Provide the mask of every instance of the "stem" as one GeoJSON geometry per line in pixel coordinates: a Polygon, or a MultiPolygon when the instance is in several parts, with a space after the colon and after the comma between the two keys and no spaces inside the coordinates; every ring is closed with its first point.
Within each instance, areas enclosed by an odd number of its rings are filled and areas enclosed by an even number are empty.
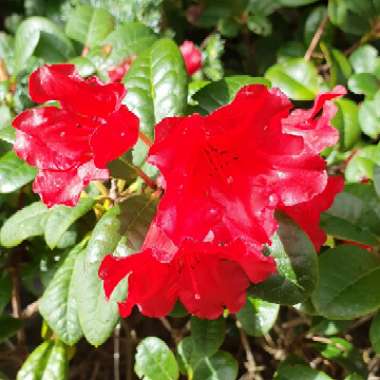
{"type": "MultiPolygon", "coordinates": [[[[11,304],[13,317],[20,319],[22,313],[21,308],[20,287],[20,283],[18,273],[18,266],[16,262],[15,264],[10,270],[12,285],[11,304]]],[[[17,339],[19,344],[25,346],[26,342],[26,338],[24,329],[20,328],[17,333],[17,339]]]]}
{"type": "Polygon", "coordinates": [[[304,57],[305,60],[308,61],[310,60],[312,55],[320,40],[323,34],[328,21],[328,15],[326,15],[321,22],[316,31],[305,54],[304,57]]]}
{"type": "Polygon", "coordinates": [[[126,160],[122,158],[119,159],[127,166],[133,169],[135,172],[146,184],[148,186],[152,189],[155,190],[157,189],[157,185],[155,181],[151,178],[140,168],[134,165],[126,160]]]}
{"type": "Polygon", "coordinates": [[[29,319],[31,318],[38,313],[39,304],[39,300],[36,301],[28,305],[21,313],[21,319],[29,319]]]}
{"type": "Polygon", "coordinates": [[[126,356],[127,354],[126,363],[126,380],[133,380],[133,339],[130,328],[128,324],[127,320],[122,320],[123,327],[126,333],[126,356]]]}
{"type": "Polygon", "coordinates": [[[120,335],[121,325],[122,324],[118,323],[114,331],[114,351],[113,355],[114,363],[114,380],[120,380],[120,335]]]}
{"type": "Polygon", "coordinates": [[[5,63],[3,59],[0,59],[0,82],[5,81],[9,79],[9,76],[6,68],[5,63]]]}
{"type": "Polygon", "coordinates": [[[148,136],[140,130],[139,132],[139,136],[142,141],[143,141],[145,145],[150,148],[153,144],[153,142],[149,136],[148,136]]]}
{"type": "Polygon", "coordinates": [[[248,374],[255,378],[255,373],[257,372],[257,368],[255,360],[246,334],[242,328],[239,321],[235,321],[238,328],[242,345],[246,353],[246,362],[245,364],[248,374]]]}

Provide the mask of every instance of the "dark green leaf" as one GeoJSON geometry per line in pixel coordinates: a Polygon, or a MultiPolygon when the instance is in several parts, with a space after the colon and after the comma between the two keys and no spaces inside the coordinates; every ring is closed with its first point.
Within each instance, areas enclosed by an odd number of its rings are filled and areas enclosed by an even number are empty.
{"type": "Polygon", "coordinates": [[[179,377],[179,369],[174,355],[166,344],[161,339],[154,337],[148,337],[141,341],[137,347],[137,350],[135,358],[135,372],[140,379],[151,380],[177,380],[179,377]]]}
{"type": "Polygon", "coordinates": [[[372,312],[380,307],[380,284],[378,280],[380,273],[380,261],[368,252],[353,245],[341,245],[336,248],[329,250],[320,256],[320,281],[312,297],[314,305],[320,314],[325,317],[331,319],[353,319],[372,312]]]}
{"type": "Polygon", "coordinates": [[[0,315],[1,315],[6,305],[7,305],[11,298],[11,289],[12,291],[11,280],[9,275],[6,271],[2,271],[0,275],[0,315]]]}
{"type": "Polygon", "coordinates": [[[193,341],[195,351],[203,356],[207,356],[209,357],[216,353],[222,344],[224,340],[225,332],[225,322],[223,318],[220,318],[216,320],[204,320],[193,317],[191,320],[191,334],[193,341]]]}
{"type": "Polygon", "coordinates": [[[237,379],[238,371],[238,364],[231,354],[223,351],[219,351],[210,358],[206,357],[201,361],[195,370],[193,380],[233,380],[237,379]]]}
{"type": "Polygon", "coordinates": [[[17,333],[17,331],[21,328],[22,324],[20,320],[7,315],[4,315],[0,316],[0,343],[8,339],[17,333]]]}
{"type": "Polygon", "coordinates": [[[46,222],[44,234],[47,245],[52,249],[55,248],[64,234],[73,223],[84,215],[94,206],[95,200],[89,197],[81,199],[78,204],[74,207],[69,207],[61,205],[56,206],[50,210],[49,215],[46,222]]]}
{"type": "Polygon", "coordinates": [[[373,319],[371,323],[369,335],[372,347],[377,354],[380,354],[380,313],[378,312],[373,319]]]}
{"type": "Polygon", "coordinates": [[[66,34],[72,39],[81,43],[85,46],[90,48],[96,46],[104,40],[114,28],[114,17],[105,9],[92,7],[88,5],[79,5],[70,15],[65,30],[66,34]]]}
{"type": "Polygon", "coordinates": [[[50,327],[65,344],[72,345],[76,343],[82,336],[82,332],[79,324],[77,304],[74,296],[75,288],[74,290],[73,273],[74,267],[77,257],[83,249],[83,242],[71,250],[64,262],[61,265],[50,282],[39,303],[39,308],[40,312],[50,327]]]}
{"type": "Polygon", "coordinates": [[[300,365],[282,365],[274,376],[274,380],[334,380],[324,373],[313,369],[305,365],[300,365]]]}
{"type": "Polygon", "coordinates": [[[362,94],[366,96],[371,99],[376,93],[380,88],[380,82],[374,74],[366,73],[358,73],[351,76],[348,82],[348,86],[351,91],[357,94],[362,94]]]}
{"type": "Polygon", "coordinates": [[[304,232],[293,222],[288,217],[280,216],[280,226],[277,235],[273,240],[270,250],[277,263],[278,274],[272,276],[262,283],[254,286],[252,291],[255,297],[258,297],[270,302],[282,304],[295,304],[303,301],[309,296],[316,286],[318,279],[318,262],[316,253],[312,244],[304,232]]]}
{"type": "Polygon", "coordinates": [[[0,193],[9,193],[14,191],[18,189],[28,183],[34,179],[36,173],[36,169],[30,166],[26,163],[17,157],[13,150],[3,155],[0,159],[0,193]]]}
{"type": "Polygon", "coordinates": [[[34,236],[43,235],[47,216],[49,211],[47,207],[40,202],[35,202],[18,211],[14,214],[5,222],[0,231],[0,236],[1,244],[6,247],[13,247],[19,245],[24,240],[34,236]]]}
{"type": "Polygon", "coordinates": [[[279,305],[271,303],[258,299],[251,297],[247,297],[247,302],[243,309],[242,309],[236,314],[237,318],[248,335],[257,337],[261,336],[265,334],[271,329],[275,322],[277,318],[279,311],[279,305]]]}

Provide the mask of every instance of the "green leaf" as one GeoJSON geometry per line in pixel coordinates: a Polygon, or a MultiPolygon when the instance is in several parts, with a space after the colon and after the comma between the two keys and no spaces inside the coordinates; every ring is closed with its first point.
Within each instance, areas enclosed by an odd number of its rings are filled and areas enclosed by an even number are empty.
{"type": "Polygon", "coordinates": [[[265,74],[265,77],[271,81],[272,86],[280,88],[286,95],[295,100],[312,100],[320,90],[320,85],[321,79],[318,75],[317,69],[311,62],[307,62],[302,58],[288,58],[273,66],[268,69],[265,74]]]}
{"type": "Polygon", "coordinates": [[[205,115],[210,113],[216,109],[232,101],[240,89],[244,86],[251,84],[262,84],[269,87],[271,83],[264,78],[241,75],[242,76],[234,76],[226,77],[218,81],[210,83],[205,86],[195,94],[193,98],[199,103],[197,109],[201,113],[205,115]]]}
{"type": "Polygon", "coordinates": [[[324,373],[313,369],[305,365],[295,364],[297,365],[282,365],[276,373],[273,380],[334,380],[324,373]]]}
{"type": "Polygon", "coordinates": [[[360,138],[361,132],[360,126],[358,120],[358,107],[356,103],[351,100],[345,99],[339,99],[334,102],[337,106],[337,112],[332,122],[333,126],[339,130],[340,134],[340,144],[343,150],[347,150],[351,148],[360,138]]]}
{"type": "Polygon", "coordinates": [[[0,139],[8,143],[13,145],[15,141],[15,136],[16,132],[14,128],[10,125],[0,129],[0,139]]]}
{"type": "Polygon", "coordinates": [[[351,374],[344,379],[345,380],[366,380],[363,377],[355,373],[354,373],[352,374],[351,374]]]}
{"type": "Polygon", "coordinates": [[[74,207],[69,207],[61,205],[56,206],[50,210],[49,215],[46,222],[44,234],[47,245],[52,249],[56,247],[64,234],[73,223],[84,215],[94,206],[95,200],[89,197],[80,199],[78,204],[74,207]]]}
{"type": "MultiPolygon", "coordinates": [[[[304,33],[304,41],[306,46],[309,46],[313,37],[322,21],[327,14],[327,7],[321,5],[312,9],[308,15],[305,22],[304,33]]],[[[321,39],[327,41],[331,41],[333,37],[333,28],[330,22],[325,27],[323,35],[322,34],[321,39]]]]}
{"type": "Polygon", "coordinates": [[[365,100],[361,105],[359,112],[359,122],[362,130],[365,134],[374,139],[377,139],[380,134],[380,110],[378,106],[380,99],[380,89],[375,95],[373,100],[365,100]]]}
{"type": "Polygon", "coordinates": [[[137,350],[135,358],[135,372],[140,379],[149,380],[177,380],[179,377],[178,365],[174,355],[165,342],[158,338],[154,337],[149,337],[142,340],[137,347],[137,350]]]}
{"type": "Polygon", "coordinates": [[[51,52],[53,50],[58,53],[62,60],[69,58],[75,54],[73,47],[70,41],[59,27],[46,18],[40,17],[30,17],[21,23],[17,30],[15,38],[15,49],[14,54],[16,74],[26,67],[25,66],[28,60],[35,52],[39,44],[42,35],[45,36],[45,47],[47,42],[46,39],[50,39],[47,50],[51,52]]]}
{"type": "Polygon", "coordinates": [[[68,357],[65,346],[60,342],[46,341],[37,347],[29,356],[21,368],[17,375],[17,380],[66,380],[68,375],[68,357]]]}
{"type": "Polygon", "coordinates": [[[193,317],[191,319],[191,336],[193,340],[194,350],[199,354],[203,356],[211,356],[216,353],[222,344],[224,340],[225,334],[225,323],[224,318],[220,318],[216,320],[204,320],[193,317]]]}
{"type": "Polygon", "coordinates": [[[293,7],[297,7],[311,4],[316,2],[319,0],[279,0],[280,4],[284,6],[293,7]]]}
{"type": "Polygon", "coordinates": [[[119,218],[120,214],[120,208],[117,206],[108,210],[97,223],[93,231],[88,244],[87,253],[87,261],[91,263],[100,262],[104,256],[104,253],[109,253],[113,252],[121,238],[120,228],[121,222],[119,218]]]}
{"type": "Polygon", "coordinates": [[[181,373],[188,376],[189,380],[193,378],[194,370],[202,359],[203,358],[202,353],[197,352],[194,345],[193,339],[190,337],[185,337],[179,342],[177,346],[178,358],[178,362],[181,373]]]}
{"type": "Polygon", "coordinates": [[[21,187],[28,183],[34,179],[36,173],[36,169],[30,166],[22,160],[18,158],[16,154],[12,150],[4,155],[0,159],[0,193],[9,193],[15,191],[21,187]]]}
{"type": "Polygon", "coordinates": [[[264,282],[253,287],[252,292],[255,296],[263,299],[269,302],[283,304],[291,305],[302,302],[309,296],[316,286],[318,279],[318,262],[316,253],[312,244],[304,232],[289,218],[283,215],[279,215],[278,219],[280,223],[278,234],[274,237],[270,251],[277,264],[278,274],[273,275],[264,282]]]}
{"type": "Polygon", "coordinates": [[[1,316],[0,317],[0,343],[1,343],[13,336],[14,336],[21,327],[22,326],[22,322],[20,320],[7,315],[3,315],[1,316]]]}
{"type": "Polygon", "coordinates": [[[235,315],[248,335],[256,337],[260,337],[267,333],[271,329],[275,322],[277,318],[280,308],[278,304],[275,304],[251,297],[247,297],[247,304],[235,315]]]}
{"type": "Polygon", "coordinates": [[[11,280],[9,275],[7,271],[3,271],[0,275],[0,315],[1,315],[5,307],[9,302],[11,298],[11,293],[12,289],[11,280]]]}
{"type": "Polygon", "coordinates": [[[380,89],[380,82],[374,74],[366,73],[359,73],[351,76],[348,82],[348,86],[350,90],[354,93],[358,94],[362,94],[371,99],[375,96],[376,92],[380,89]]]}
{"type": "Polygon", "coordinates": [[[83,242],[72,249],[65,260],[61,265],[50,282],[39,303],[39,311],[50,327],[65,344],[72,345],[76,343],[81,338],[82,334],[79,322],[77,304],[74,296],[75,288],[74,290],[73,274],[75,262],[77,257],[83,249],[83,242]]]}
{"type": "MultiPolygon", "coordinates": [[[[98,276],[100,262],[91,263],[87,261],[87,253],[84,249],[77,257],[74,269],[72,284],[77,305],[80,325],[84,335],[88,342],[95,346],[99,346],[105,342],[112,333],[119,319],[119,315],[117,301],[125,299],[126,293],[126,282],[122,281],[117,287],[108,301],[105,297],[102,283],[98,276]]],[[[102,257],[111,252],[103,251],[102,257]]]]}
{"type": "Polygon", "coordinates": [[[350,55],[349,59],[352,66],[356,74],[357,73],[374,73],[379,66],[380,68],[380,59],[378,56],[378,52],[376,48],[370,45],[363,45],[357,49],[350,55]]]}
{"type": "Polygon", "coordinates": [[[111,45],[112,49],[108,58],[110,62],[119,63],[129,57],[136,55],[138,55],[150,47],[157,39],[154,33],[146,26],[138,22],[130,22],[119,25],[102,43],[111,45]]]}
{"type": "Polygon", "coordinates": [[[375,164],[380,164],[380,145],[368,145],[363,148],[357,150],[349,161],[346,167],[345,173],[345,177],[347,182],[360,182],[366,179],[372,179],[374,174],[374,168],[375,164]]]}
{"type": "Polygon", "coordinates": [[[374,311],[380,307],[380,284],[378,280],[380,273],[380,261],[368,252],[355,246],[349,245],[341,245],[334,249],[331,249],[324,253],[320,257],[320,281],[315,291],[312,296],[313,303],[320,314],[325,317],[331,319],[340,319],[344,320],[353,319],[367,314],[374,311]]]}
{"type": "Polygon", "coordinates": [[[373,179],[374,183],[374,187],[377,194],[380,198],[380,166],[376,165],[374,169],[373,179]]]}
{"type": "Polygon", "coordinates": [[[202,360],[199,364],[195,370],[193,380],[233,380],[237,379],[238,373],[238,364],[231,354],[223,351],[219,351],[210,358],[207,357],[202,360]]]}
{"type": "MultiPolygon", "coordinates": [[[[178,48],[174,42],[168,39],[161,39],[153,44],[151,48],[139,56],[132,65],[124,79],[124,83],[128,90],[124,102],[140,119],[140,129],[148,136],[153,138],[153,128],[155,124],[165,117],[183,114],[187,103],[187,75],[182,56],[178,48]]],[[[133,154],[134,164],[139,166],[143,164],[147,153],[147,147],[140,140],[135,147],[133,154]]]]}
{"type": "Polygon", "coordinates": [[[85,46],[91,48],[101,43],[114,29],[114,18],[108,11],[102,8],[95,8],[88,5],[81,5],[76,7],[70,15],[65,29],[66,34],[72,39],[81,43],[85,46]]]}
{"type": "Polygon", "coordinates": [[[373,319],[370,326],[369,336],[372,347],[376,353],[376,354],[380,354],[380,313],[378,312],[373,319]]]}
{"type": "Polygon", "coordinates": [[[47,207],[40,202],[35,202],[18,211],[6,220],[0,231],[0,240],[2,245],[9,248],[17,246],[26,239],[36,236],[43,235],[47,216],[49,211],[47,207]]]}

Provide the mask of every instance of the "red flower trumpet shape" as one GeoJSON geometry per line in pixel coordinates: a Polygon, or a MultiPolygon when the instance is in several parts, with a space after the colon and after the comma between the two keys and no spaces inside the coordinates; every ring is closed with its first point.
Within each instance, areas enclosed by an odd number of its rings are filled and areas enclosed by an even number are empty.
{"type": "Polygon", "coordinates": [[[275,263],[271,257],[266,257],[257,250],[252,249],[248,252],[245,245],[238,239],[228,244],[220,245],[209,242],[198,242],[191,240],[184,240],[178,247],[154,221],[148,233],[141,252],[122,258],[107,256],[102,263],[99,272],[100,277],[104,280],[104,287],[107,298],[111,295],[118,283],[124,278],[128,277],[128,295],[126,301],[119,303],[120,314],[124,317],[128,316],[136,304],[143,314],[150,317],[161,317],[167,315],[172,310],[176,300],[180,300],[189,312],[201,318],[212,319],[218,318],[226,307],[232,312],[237,312],[244,306],[246,299],[246,291],[251,281],[257,283],[262,281],[275,271],[275,263]]]}
{"type": "MultiPolygon", "coordinates": [[[[225,242],[233,240],[237,237],[251,244],[270,243],[270,238],[277,228],[274,211],[279,208],[288,210],[289,215],[296,215],[289,208],[314,200],[320,203],[317,197],[325,192],[329,183],[325,162],[318,154],[326,147],[335,144],[338,139],[338,132],[329,123],[335,112],[334,106],[329,100],[345,93],[344,88],[338,87],[332,92],[319,96],[311,110],[295,110],[290,113],[292,105],[286,96],[277,89],[268,89],[262,85],[250,85],[241,89],[231,103],[206,116],[194,115],[186,117],[165,118],[156,126],[154,143],[149,152],[149,162],[160,169],[166,184],[166,189],[158,210],[157,223],[179,247],[184,236],[201,242],[209,235],[216,242],[225,242]]],[[[327,208],[331,202],[327,200],[324,205],[318,205],[317,215],[313,217],[313,228],[320,228],[317,224],[321,210],[327,208]]],[[[341,187],[335,185],[331,193],[331,201],[341,187]]],[[[314,240],[314,232],[309,229],[307,233],[314,240]]],[[[314,244],[320,245],[321,237],[314,244]]]]}
{"type": "Polygon", "coordinates": [[[83,188],[93,179],[108,179],[107,163],[117,158],[133,146],[137,142],[139,119],[121,103],[126,91],[121,83],[103,84],[95,77],[84,80],[75,71],[75,66],[70,64],[58,64],[56,65],[44,65],[31,74],[29,82],[29,90],[32,100],[39,103],[55,100],[60,103],[60,108],[52,106],[29,109],[23,112],[14,119],[13,125],[17,130],[14,148],[18,156],[39,169],[38,173],[33,185],[33,190],[40,195],[44,203],[50,207],[56,204],[75,205],[83,188]]]}
{"type": "Polygon", "coordinates": [[[188,74],[191,76],[192,75],[199,70],[202,66],[202,54],[201,52],[192,41],[184,41],[180,47],[180,50],[182,54],[188,74]]]}

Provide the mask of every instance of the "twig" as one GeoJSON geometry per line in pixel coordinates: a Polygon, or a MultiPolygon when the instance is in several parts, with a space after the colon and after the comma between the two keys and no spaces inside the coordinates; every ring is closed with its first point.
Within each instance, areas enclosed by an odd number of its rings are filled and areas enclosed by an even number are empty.
{"type": "MultiPolygon", "coordinates": [[[[13,317],[20,319],[21,315],[21,308],[20,287],[20,283],[18,273],[17,262],[10,270],[12,285],[11,304],[13,317]]],[[[20,328],[17,333],[17,338],[19,345],[26,346],[26,337],[24,329],[20,328]]]]}
{"type": "Polygon", "coordinates": [[[122,324],[118,323],[114,331],[113,341],[114,343],[113,364],[114,362],[114,380],[120,380],[120,335],[121,325],[122,324]]]}
{"type": "Polygon", "coordinates": [[[326,15],[321,22],[316,31],[305,54],[304,57],[305,61],[309,61],[322,36],[323,34],[328,21],[328,15],[326,15]]]}
{"type": "Polygon", "coordinates": [[[126,165],[133,169],[137,175],[138,176],[146,183],[146,185],[150,187],[151,189],[155,190],[157,189],[157,185],[155,181],[151,178],[140,168],[134,165],[126,160],[122,158],[119,159],[126,165]]]}
{"type": "Polygon", "coordinates": [[[153,142],[150,137],[149,137],[144,133],[140,130],[139,132],[139,136],[140,138],[144,143],[146,145],[149,147],[151,147],[153,144],[153,142]]]}
{"type": "Polygon", "coordinates": [[[0,82],[5,81],[9,79],[9,76],[6,68],[5,63],[3,59],[0,59],[0,82]]]}
{"type": "Polygon", "coordinates": [[[36,313],[37,315],[39,308],[38,310],[39,304],[39,300],[36,301],[28,305],[21,313],[20,319],[28,319],[32,318],[36,313]]]}
{"type": "Polygon", "coordinates": [[[122,322],[123,327],[126,333],[126,354],[127,358],[126,363],[126,380],[133,380],[133,356],[134,340],[132,334],[131,335],[131,330],[126,319],[125,318],[122,322]]]}
{"type": "Polygon", "coordinates": [[[239,331],[240,337],[241,342],[246,354],[246,361],[245,366],[248,372],[248,378],[253,380],[258,377],[255,376],[258,369],[249,343],[248,338],[241,325],[239,321],[236,321],[236,324],[239,331]]]}

